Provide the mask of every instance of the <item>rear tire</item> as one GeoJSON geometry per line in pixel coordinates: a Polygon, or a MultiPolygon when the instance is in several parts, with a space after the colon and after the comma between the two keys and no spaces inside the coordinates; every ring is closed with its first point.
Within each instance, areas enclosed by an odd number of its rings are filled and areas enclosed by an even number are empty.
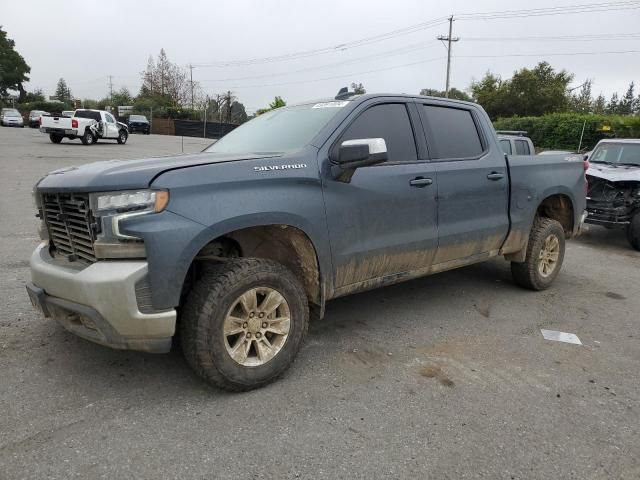
{"type": "Polygon", "coordinates": [[[180,323],[180,341],[186,360],[198,375],[211,384],[229,391],[245,391],[261,387],[275,380],[289,368],[300,348],[308,330],[309,310],[305,291],[296,276],[281,264],[270,260],[251,258],[238,258],[210,267],[196,283],[187,298],[180,323]]]}
{"type": "Polygon", "coordinates": [[[51,142],[55,144],[60,144],[63,139],[63,136],[55,134],[50,134],[49,137],[51,142]]]}
{"type": "Polygon", "coordinates": [[[632,247],[636,250],[640,250],[640,211],[633,216],[631,222],[627,228],[627,238],[632,247]]]}
{"type": "Polygon", "coordinates": [[[511,268],[512,276],[515,283],[524,288],[539,291],[548,288],[552,283],[560,271],[563,262],[565,251],[565,240],[564,229],[558,221],[543,217],[536,217],[529,238],[525,261],[521,263],[511,262],[511,268]]]}
{"type": "Polygon", "coordinates": [[[82,143],[85,145],[91,145],[96,142],[95,141],[95,137],[91,131],[87,129],[81,138],[82,143]]]}
{"type": "Polygon", "coordinates": [[[127,132],[125,130],[121,130],[117,139],[117,142],[120,144],[124,144],[127,142],[128,136],[127,132]]]}

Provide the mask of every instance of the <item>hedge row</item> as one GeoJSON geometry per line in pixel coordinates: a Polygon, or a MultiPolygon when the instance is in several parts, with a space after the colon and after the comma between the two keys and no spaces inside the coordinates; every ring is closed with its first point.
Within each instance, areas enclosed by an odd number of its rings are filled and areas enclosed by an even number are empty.
{"type": "Polygon", "coordinates": [[[577,150],[579,145],[581,132],[584,124],[584,134],[580,150],[584,151],[592,149],[599,140],[605,138],[640,138],[640,116],[624,116],[585,114],[559,113],[536,117],[522,117],[500,118],[493,123],[496,130],[522,130],[527,131],[537,149],[558,149],[577,150]]]}

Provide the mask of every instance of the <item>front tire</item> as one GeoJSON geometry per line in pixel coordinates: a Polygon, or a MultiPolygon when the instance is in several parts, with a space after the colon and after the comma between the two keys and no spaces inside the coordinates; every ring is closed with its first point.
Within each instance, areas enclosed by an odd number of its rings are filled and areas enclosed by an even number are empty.
{"type": "Polygon", "coordinates": [[[49,135],[50,141],[55,144],[59,144],[62,142],[63,136],[55,134],[53,134],[53,133],[49,135]]]}
{"type": "Polygon", "coordinates": [[[87,129],[81,138],[82,143],[85,145],[91,145],[95,142],[96,138],[95,137],[91,131],[87,129]]]}
{"type": "Polygon", "coordinates": [[[631,222],[627,228],[627,238],[632,247],[636,250],[640,250],[640,211],[633,216],[631,222]]]}
{"type": "Polygon", "coordinates": [[[564,229],[558,221],[543,217],[536,217],[529,239],[525,261],[521,263],[511,262],[511,268],[512,276],[515,283],[525,288],[538,291],[548,288],[552,283],[560,271],[563,262],[565,251],[565,240],[564,229]]]}
{"type": "Polygon", "coordinates": [[[243,258],[230,260],[209,269],[195,285],[188,296],[180,323],[180,340],[186,360],[199,376],[208,382],[220,388],[231,391],[245,391],[261,387],[275,380],[291,366],[302,344],[308,330],[309,312],[305,291],[296,276],[281,264],[267,259],[243,258]]]}
{"type": "Polygon", "coordinates": [[[127,142],[128,136],[127,132],[125,130],[121,130],[119,133],[117,140],[118,144],[124,144],[127,142]]]}

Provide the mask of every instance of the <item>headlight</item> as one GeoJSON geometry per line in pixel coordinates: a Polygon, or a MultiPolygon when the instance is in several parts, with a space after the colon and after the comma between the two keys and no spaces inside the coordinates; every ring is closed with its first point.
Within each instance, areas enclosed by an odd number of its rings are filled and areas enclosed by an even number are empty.
{"type": "Polygon", "coordinates": [[[128,242],[140,242],[139,238],[127,235],[120,231],[120,221],[133,217],[162,212],[167,206],[169,199],[169,192],[165,190],[134,190],[132,191],[121,191],[92,194],[90,199],[91,207],[99,223],[101,232],[95,245],[96,249],[104,247],[100,244],[108,244],[118,249],[117,244],[123,241],[128,242]]]}
{"type": "Polygon", "coordinates": [[[142,191],[136,191],[116,192],[96,195],[96,212],[115,211],[119,212],[136,210],[154,212],[158,213],[164,210],[168,204],[169,196],[168,191],[140,190],[142,191]]]}

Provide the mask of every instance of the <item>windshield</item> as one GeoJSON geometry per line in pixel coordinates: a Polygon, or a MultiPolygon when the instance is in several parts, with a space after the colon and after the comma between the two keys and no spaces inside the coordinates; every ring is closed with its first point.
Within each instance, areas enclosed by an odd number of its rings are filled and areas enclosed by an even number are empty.
{"type": "Polygon", "coordinates": [[[130,115],[129,120],[130,121],[143,122],[147,122],[147,118],[145,116],[141,115],[130,115]]]}
{"type": "Polygon", "coordinates": [[[263,114],[235,129],[210,147],[205,151],[220,153],[284,153],[299,150],[310,142],[323,126],[348,102],[330,102],[289,107],[283,107],[263,114]]]}
{"type": "Polygon", "coordinates": [[[13,111],[9,111],[5,113],[5,116],[10,117],[18,117],[20,116],[18,112],[13,111]]]}
{"type": "Polygon", "coordinates": [[[603,143],[598,146],[588,160],[593,163],[604,163],[616,165],[617,164],[636,165],[640,166],[640,143],[636,144],[628,143],[603,143]]]}

